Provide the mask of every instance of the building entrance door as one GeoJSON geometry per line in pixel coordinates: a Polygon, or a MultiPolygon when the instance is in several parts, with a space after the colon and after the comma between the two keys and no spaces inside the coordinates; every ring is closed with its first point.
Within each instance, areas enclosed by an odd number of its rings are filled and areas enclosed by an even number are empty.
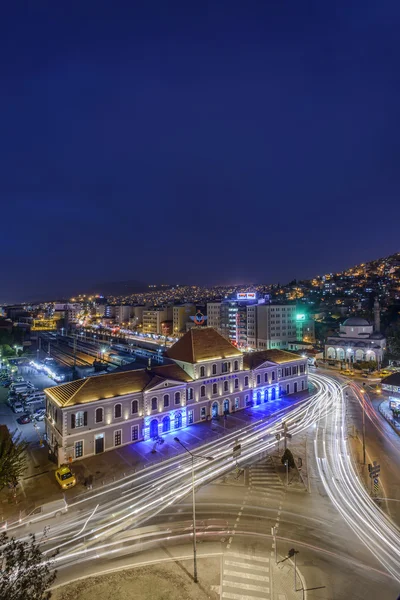
{"type": "Polygon", "coordinates": [[[104,434],[100,434],[95,436],[95,454],[98,454],[104,452],[104,434]]]}

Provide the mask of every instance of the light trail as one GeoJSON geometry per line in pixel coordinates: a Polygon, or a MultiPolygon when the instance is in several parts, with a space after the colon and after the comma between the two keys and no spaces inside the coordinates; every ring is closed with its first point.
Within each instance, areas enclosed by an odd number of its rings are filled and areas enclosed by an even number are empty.
{"type": "MultiPolygon", "coordinates": [[[[101,546],[103,551],[105,545],[104,540],[130,528],[137,527],[158,514],[170,505],[178,502],[191,491],[191,483],[190,479],[191,461],[183,455],[179,455],[170,465],[169,472],[154,473],[151,483],[145,483],[139,493],[137,487],[127,492],[118,500],[117,505],[105,507],[100,506],[99,515],[104,518],[97,521],[90,531],[80,536],[80,543],[71,547],[71,541],[76,542],[78,536],[57,544],[62,551],[55,561],[61,563],[74,559],[82,554],[101,546]]],[[[317,390],[308,400],[297,406],[288,414],[280,413],[277,417],[244,427],[240,432],[236,431],[215,442],[205,444],[195,452],[214,455],[214,461],[199,460],[195,465],[196,477],[195,481],[196,487],[206,484],[232,470],[236,461],[233,460],[231,444],[239,437],[242,448],[242,454],[239,461],[242,465],[253,461],[259,456],[271,450],[276,444],[275,434],[282,429],[282,422],[285,421],[291,434],[298,435],[332,410],[329,388],[326,383],[315,376],[310,376],[317,390]]],[[[49,553],[54,549],[50,546],[44,552],[49,553]]]]}
{"type": "Polygon", "coordinates": [[[328,496],[343,518],[358,537],[396,581],[400,582],[400,532],[396,525],[389,519],[370,497],[358,475],[351,460],[347,437],[346,402],[342,387],[336,381],[323,376],[329,389],[332,400],[333,411],[327,412],[317,428],[314,443],[315,452],[319,474],[328,496]]]}

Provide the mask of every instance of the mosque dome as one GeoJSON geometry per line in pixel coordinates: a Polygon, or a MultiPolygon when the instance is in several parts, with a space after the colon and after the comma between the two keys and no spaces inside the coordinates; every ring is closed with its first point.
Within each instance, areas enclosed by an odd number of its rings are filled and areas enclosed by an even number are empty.
{"type": "Polygon", "coordinates": [[[344,321],[343,326],[354,326],[358,327],[363,326],[370,326],[369,322],[366,320],[362,318],[358,317],[350,317],[344,321]]]}

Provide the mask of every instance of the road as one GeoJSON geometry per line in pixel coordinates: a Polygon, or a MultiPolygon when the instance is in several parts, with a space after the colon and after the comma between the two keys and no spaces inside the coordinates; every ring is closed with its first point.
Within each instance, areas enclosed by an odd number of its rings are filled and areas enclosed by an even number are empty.
{"type": "MultiPolygon", "coordinates": [[[[400,575],[398,562],[400,547],[398,530],[368,496],[355,470],[348,443],[346,408],[350,403],[342,384],[330,377],[320,374],[309,376],[318,390],[307,402],[291,410],[290,415],[278,414],[269,421],[247,426],[220,441],[202,446],[198,453],[213,456],[213,460],[197,459],[195,466],[199,520],[222,517],[227,523],[213,532],[200,527],[199,538],[217,540],[204,543],[203,552],[222,552],[223,574],[220,593],[235,596],[232,590],[238,582],[225,566],[232,552],[267,559],[271,570],[278,568],[271,564],[271,524],[278,526],[278,548],[282,560],[290,546],[300,551],[298,562],[307,582],[308,598],[394,598],[399,589],[400,575]],[[311,485],[311,495],[303,489],[283,487],[282,479],[273,486],[270,479],[272,472],[266,460],[276,449],[276,433],[281,432],[283,418],[287,422],[295,453],[308,442],[309,458],[307,472],[311,485]],[[243,486],[231,486],[218,481],[233,471],[232,448],[238,436],[243,450],[239,462],[245,471],[243,486]]],[[[60,553],[56,558],[59,582],[139,561],[165,559],[167,554],[190,555],[190,508],[187,497],[191,489],[191,467],[189,457],[178,456],[147,472],[128,478],[123,482],[94,494],[71,505],[68,514],[45,524],[51,525],[41,545],[47,556],[58,546],[60,553]]],[[[30,531],[42,532],[44,523],[27,528],[13,530],[13,534],[23,537],[30,531]]],[[[352,405],[357,408],[357,390],[350,392],[352,405]]]]}

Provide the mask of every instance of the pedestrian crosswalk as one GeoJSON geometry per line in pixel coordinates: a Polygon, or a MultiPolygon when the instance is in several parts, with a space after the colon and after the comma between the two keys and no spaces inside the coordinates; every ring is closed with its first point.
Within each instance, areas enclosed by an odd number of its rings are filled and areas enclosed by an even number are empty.
{"type": "Polygon", "coordinates": [[[262,556],[237,552],[229,552],[224,555],[223,563],[222,580],[221,598],[227,600],[270,600],[270,569],[269,558],[262,556]]]}
{"type": "Polygon", "coordinates": [[[276,472],[273,463],[262,462],[254,465],[249,468],[249,476],[250,488],[254,490],[258,490],[269,493],[283,492],[284,487],[279,477],[276,472]]]}

